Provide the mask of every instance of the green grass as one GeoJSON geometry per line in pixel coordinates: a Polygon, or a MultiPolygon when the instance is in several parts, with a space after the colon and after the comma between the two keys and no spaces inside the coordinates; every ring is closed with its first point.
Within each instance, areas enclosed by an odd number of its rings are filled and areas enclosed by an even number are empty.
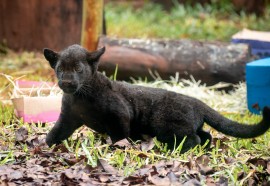
{"type": "Polygon", "coordinates": [[[270,8],[268,5],[264,17],[256,17],[256,15],[248,15],[243,12],[237,14],[230,3],[226,3],[220,4],[214,3],[214,6],[206,5],[204,7],[198,4],[193,7],[189,5],[178,5],[168,12],[164,11],[160,6],[151,3],[147,3],[144,7],[136,10],[127,4],[116,4],[110,3],[105,6],[107,26],[108,35],[111,36],[133,38],[160,38],[179,39],[183,38],[201,40],[209,40],[214,41],[218,40],[223,41],[230,41],[232,35],[244,28],[266,31],[270,31],[270,25],[267,23],[270,17],[270,8]]]}

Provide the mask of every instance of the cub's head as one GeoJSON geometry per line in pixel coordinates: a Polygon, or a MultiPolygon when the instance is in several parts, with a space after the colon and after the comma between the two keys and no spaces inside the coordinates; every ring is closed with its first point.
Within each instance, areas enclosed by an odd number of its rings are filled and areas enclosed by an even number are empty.
{"type": "Polygon", "coordinates": [[[65,93],[72,94],[78,91],[86,80],[90,80],[93,75],[97,71],[98,61],[101,56],[105,51],[105,47],[92,52],[90,52],[83,48],[79,45],[72,45],[60,52],[56,52],[52,50],[45,48],[43,52],[46,59],[49,62],[50,66],[54,69],[58,79],[58,85],[65,93]]]}

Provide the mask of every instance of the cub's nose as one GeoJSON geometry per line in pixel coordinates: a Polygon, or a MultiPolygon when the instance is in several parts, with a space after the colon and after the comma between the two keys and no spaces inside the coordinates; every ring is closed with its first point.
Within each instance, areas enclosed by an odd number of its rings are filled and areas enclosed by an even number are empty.
{"type": "Polygon", "coordinates": [[[63,86],[67,87],[72,85],[72,81],[70,80],[62,80],[62,86],[63,86]]]}
{"type": "Polygon", "coordinates": [[[76,81],[72,80],[74,81],[70,80],[60,80],[58,83],[59,86],[64,92],[69,94],[72,93],[76,92],[77,88],[78,85],[77,85],[76,81]]]}

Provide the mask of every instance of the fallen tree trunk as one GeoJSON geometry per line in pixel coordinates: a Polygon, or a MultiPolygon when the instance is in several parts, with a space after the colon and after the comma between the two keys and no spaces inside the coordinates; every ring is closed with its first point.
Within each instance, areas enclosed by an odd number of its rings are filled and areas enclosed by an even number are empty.
{"type": "Polygon", "coordinates": [[[100,60],[100,65],[99,69],[106,71],[107,75],[113,74],[117,64],[118,68],[117,79],[126,80],[132,77],[136,78],[140,77],[142,78],[146,77],[151,79],[149,71],[156,72],[159,74],[162,79],[168,79],[177,72],[179,72],[181,78],[189,78],[189,74],[195,77],[194,78],[210,85],[223,81],[223,82],[236,83],[245,79],[245,65],[250,59],[250,50],[247,44],[234,44],[214,42],[204,42],[185,40],[154,40],[132,39],[114,39],[106,37],[101,37],[99,40],[99,47],[106,46],[106,51],[100,60]]]}

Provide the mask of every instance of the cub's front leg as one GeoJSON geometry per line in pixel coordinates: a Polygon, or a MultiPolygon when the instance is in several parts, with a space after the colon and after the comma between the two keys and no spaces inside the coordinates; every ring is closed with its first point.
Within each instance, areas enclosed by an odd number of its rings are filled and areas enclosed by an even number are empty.
{"type": "Polygon", "coordinates": [[[107,124],[106,128],[107,132],[111,139],[113,143],[114,143],[122,139],[127,138],[127,140],[130,136],[130,121],[128,116],[121,115],[123,116],[121,117],[114,117],[114,121],[107,121],[107,124]]]}
{"type": "Polygon", "coordinates": [[[71,116],[65,115],[61,113],[59,119],[51,130],[46,137],[46,142],[48,146],[51,146],[55,144],[59,144],[64,140],[68,138],[75,130],[81,126],[82,126],[82,123],[79,121],[71,118],[71,116]]]}
{"type": "Polygon", "coordinates": [[[105,123],[106,121],[106,130],[112,141],[114,143],[122,139],[127,138],[127,140],[130,136],[130,125],[131,117],[132,117],[130,113],[131,113],[127,105],[121,100],[117,100],[116,98],[116,100],[107,105],[109,105],[109,109],[108,109],[110,113],[108,114],[105,123]]]}

